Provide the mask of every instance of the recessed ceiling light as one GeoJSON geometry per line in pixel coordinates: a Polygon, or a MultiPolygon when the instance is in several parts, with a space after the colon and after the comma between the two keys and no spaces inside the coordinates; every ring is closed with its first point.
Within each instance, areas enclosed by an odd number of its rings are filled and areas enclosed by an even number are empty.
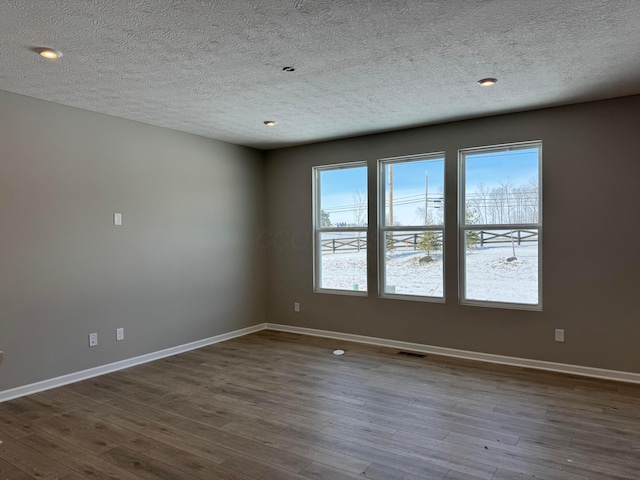
{"type": "Polygon", "coordinates": [[[270,127],[275,127],[277,124],[277,122],[272,120],[262,122],[267,126],[270,127]]]}
{"type": "Polygon", "coordinates": [[[487,87],[493,86],[497,83],[497,79],[495,78],[483,78],[477,82],[480,86],[487,87]]]}
{"type": "Polygon", "coordinates": [[[59,51],[54,49],[48,48],[36,48],[35,51],[40,55],[45,58],[52,60],[54,60],[58,59],[63,56],[62,52],[59,51]]]}

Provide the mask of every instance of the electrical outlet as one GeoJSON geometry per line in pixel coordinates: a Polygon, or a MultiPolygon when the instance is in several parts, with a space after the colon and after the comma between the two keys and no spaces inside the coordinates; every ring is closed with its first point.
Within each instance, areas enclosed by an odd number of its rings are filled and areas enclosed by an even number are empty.
{"type": "Polygon", "coordinates": [[[119,341],[124,340],[124,328],[117,328],[116,331],[116,341],[119,341]]]}
{"type": "Polygon", "coordinates": [[[556,329],[555,332],[555,341],[558,342],[564,342],[565,340],[565,333],[564,329],[556,329]]]}
{"type": "Polygon", "coordinates": [[[89,347],[93,347],[98,345],[98,334],[96,333],[90,333],[89,336],[89,347]]]}
{"type": "Polygon", "coordinates": [[[300,312],[300,303],[296,302],[294,304],[294,311],[296,312],[300,312]]]}
{"type": "Polygon", "coordinates": [[[114,225],[117,226],[121,226],[122,224],[122,214],[120,213],[114,213],[114,225]]]}

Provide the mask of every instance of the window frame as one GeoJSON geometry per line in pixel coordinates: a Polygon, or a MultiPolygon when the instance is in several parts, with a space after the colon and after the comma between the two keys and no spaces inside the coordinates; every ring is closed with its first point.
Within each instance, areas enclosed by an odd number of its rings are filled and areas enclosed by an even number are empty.
{"type": "Polygon", "coordinates": [[[466,148],[458,150],[458,279],[458,297],[460,305],[520,310],[541,311],[543,303],[543,245],[543,143],[540,139],[531,141],[510,143],[495,145],[466,148]],[[537,147],[538,151],[538,223],[508,224],[465,224],[466,212],[465,198],[466,194],[466,158],[467,154],[487,153],[500,151],[519,150],[537,147]],[[538,303],[534,304],[510,302],[465,299],[466,277],[466,254],[465,235],[467,231],[480,230],[522,230],[535,228],[538,232],[538,303]]]}
{"type": "Polygon", "coordinates": [[[378,159],[377,166],[377,233],[378,237],[377,264],[378,275],[377,279],[378,287],[378,297],[383,298],[434,303],[445,303],[446,299],[446,241],[446,156],[445,151],[378,159]],[[443,160],[443,224],[434,226],[427,225],[417,226],[386,226],[386,176],[385,169],[386,165],[400,163],[408,163],[413,161],[437,159],[443,160]],[[425,232],[430,231],[442,232],[442,272],[443,292],[442,296],[432,296],[391,293],[385,292],[386,282],[386,266],[385,255],[386,233],[395,231],[425,232]]]}
{"type": "Polygon", "coordinates": [[[370,227],[368,220],[370,202],[368,187],[369,182],[368,175],[368,165],[367,161],[358,161],[335,164],[312,166],[312,209],[313,253],[313,292],[316,293],[366,297],[369,295],[370,288],[368,280],[369,270],[368,254],[369,248],[368,236],[370,227]],[[365,167],[367,179],[367,202],[366,213],[367,225],[364,227],[321,227],[321,213],[322,209],[321,196],[321,187],[320,174],[324,171],[338,170],[365,167]],[[348,290],[321,288],[322,274],[321,262],[322,250],[321,235],[328,232],[363,232],[367,241],[367,245],[365,249],[365,254],[367,259],[366,264],[367,290],[348,290]]]}

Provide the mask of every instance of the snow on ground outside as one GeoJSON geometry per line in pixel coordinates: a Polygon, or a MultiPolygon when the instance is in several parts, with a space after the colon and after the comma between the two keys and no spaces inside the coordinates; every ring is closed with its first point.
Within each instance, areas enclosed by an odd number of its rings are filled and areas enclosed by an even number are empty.
{"type": "Polygon", "coordinates": [[[362,249],[360,252],[330,253],[323,253],[321,257],[321,266],[322,288],[329,289],[367,291],[367,278],[366,249],[362,249]]]}
{"type": "Polygon", "coordinates": [[[424,251],[416,251],[411,247],[406,249],[398,247],[387,256],[386,269],[386,293],[394,293],[394,287],[396,294],[418,295],[434,297],[443,297],[443,265],[441,252],[430,254],[434,261],[420,264],[420,259],[426,256],[424,251]]]}
{"type": "MultiPolygon", "coordinates": [[[[531,304],[538,304],[538,242],[527,242],[515,247],[517,260],[510,262],[506,260],[514,255],[510,243],[486,245],[468,252],[466,259],[466,299],[531,304]]],[[[386,265],[387,277],[387,293],[390,286],[395,286],[395,294],[438,296],[443,296],[442,275],[442,252],[431,255],[436,261],[420,264],[419,259],[425,256],[425,251],[415,251],[410,247],[396,249],[388,256],[386,265]]],[[[366,290],[366,250],[360,252],[338,253],[322,253],[322,288],[346,290],[366,290]]]]}
{"type": "Polygon", "coordinates": [[[538,304],[538,242],[527,242],[515,247],[515,252],[517,259],[511,262],[506,260],[514,255],[510,243],[504,243],[497,245],[487,245],[472,251],[467,255],[466,266],[466,299],[531,304],[538,304]]]}

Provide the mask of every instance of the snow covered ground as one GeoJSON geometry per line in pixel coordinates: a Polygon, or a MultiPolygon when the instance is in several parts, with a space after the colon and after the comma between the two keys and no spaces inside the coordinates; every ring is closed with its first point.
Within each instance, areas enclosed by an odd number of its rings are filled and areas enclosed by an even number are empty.
{"type": "Polygon", "coordinates": [[[442,269],[443,265],[441,252],[431,254],[433,261],[420,264],[420,259],[425,257],[425,251],[416,251],[411,247],[407,249],[396,249],[388,255],[386,263],[386,293],[439,297],[443,297],[443,276],[442,269]]]}
{"type": "Polygon", "coordinates": [[[517,260],[507,261],[513,255],[512,246],[508,243],[504,243],[484,246],[468,253],[466,261],[466,299],[531,304],[538,304],[538,242],[525,242],[521,246],[515,245],[515,252],[517,260]]]}
{"type": "MultiPolygon", "coordinates": [[[[514,255],[510,243],[489,244],[468,252],[466,259],[466,299],[503,302],[534,304],[538,303],[538,242],[528,242],[515,246],[516,260],[506,261],[514,255]]],[[[390,253],[386,262],[387,293],[392,293],[395,287],[395,294],[437,296],[443,296],[442,271],[442,252],[431,254],[435,261],[421,264],[419,259],[425,256],[424,251],[415,251],[410,247],[406,249],[399,248],[390,253]]],[[[338,253],[326,253],[322,255],[322,287],[330,289],[353,290],[367,290],[366,267],[366,250],[360,252],[338,253]]]]}
{"type": "Polygon", "coordinates": [[[362,249],[360,252],[326,253],[322,253],[321,262],[322,288],[330,289],[367,291],[367,276],[366,249],[362,249]]]}

